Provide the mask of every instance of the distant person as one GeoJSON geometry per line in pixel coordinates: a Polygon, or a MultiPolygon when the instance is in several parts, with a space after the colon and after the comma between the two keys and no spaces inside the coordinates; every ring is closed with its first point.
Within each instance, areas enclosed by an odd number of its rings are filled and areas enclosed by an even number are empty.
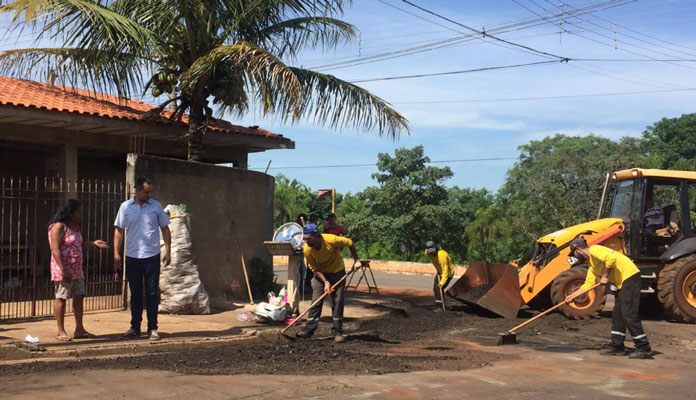
{"type": "Polygon", "coordinates": [[[131,291],[131,328],[123,334],[121,338],[138,338],[141,334],[143,287],[144,282],[147,303],[148,335],[150,340],[159,340],[158,323],[159,286],[160,264],[169,265],[171,253],[171,234],[168,226],[170,222],[160,203],[151,198],[153,187],[152,182],[146,178],[138,178],[135,183],[135,197],[121,204],[115,221],[114,244],[114,266],[116,270],[121,267],[122,259],[120,251],[125,229],[126,239],[126,275],[131,291]],[[160,257],[160,228],[165,245],[165,253],[160,257]]]}
{"type": "Polygon", "coordinates": [[[565,302],[569,304],[597,282],[598,277],[600,284],[605,285],[609,282],[616,286],[617,290],[612,316],[611,333],[611,342],[603,347],[600,353],[607,355],[624,355],[628,354],[624,346],[624,342],[627,328],[637,350],[630,354],[628,358],[647,359],[652,358],[650,345],[639,315],[639,309],[641,286],[642,282],[639,270],[631,260],[623,254],[607,247],[599,245],[588,246],[584,238],[578,237],[570,241],[570,255],[581,261],[588,261],[589,266],[585,282],[579,289],[567,296],[565,302]]]}
{"type": "Polygon", "coordinates": [[[308,223],[310,224],[319,225],[320,216],[316,214],[310,214],[308,223]]]}
{"type": "Polygon", "coordinates": [[[108,244],[102,240],[84,241],[81,231],[82,213],[81,202],[75,199],[68,199],[55,213],[50,220],[48,230],[48,239],[51,252],[50,270],[56,296],[55,310],[58,332],[56,337],[58,341],[70,341],[71,339],[65,331],[64,322],[66,303],[69,298],[73,298],[73,306],[76,323],[76,327],[72,338],[91,338],[96,337],[84,329],[83,320],[83,306],[86,289],[82,267],[83,261],[83,249],[93,246],[108,250],[108,244]]]}
{"type": "MultiPolygon", "coordinates": [[[[303,251],[307,261],[308,268],[314,271],[312,303],[316,301],[325,293],[329,293],[329,300],[332,312],[332,333],[337,344],[345,341],[343,334],[343,321],[345,280],[333,290],[332,286],[346,275],[344,262],[337,247],[348,247],[355,262],[359,259],[354,245],[351,239],[330,234],[320,234],[318,228],[315,224],[307,224],[303,230],[303,236],[305,243],[303,251]]],[[[309,312],[308,321],[302,330],[296,335],[300,338],[310,338],[318,326],[323,304],[323,300],[317,303],[309,312]]]]}
{"type": "Polygon", "coordinates": [[[339,236],[345,236],[347,233],[346,228],[341,225],[337,223],[336,214],[334,213],[329,213],[327,219],[327,220],[324,224],[323,229],[323,233],[333,234],[339,236]]]}
{"type": "Polygon", "coordinates": [[[303,227],[308,223],[308,218],[306,214],[302,213],[300,214],[299,214],[296,220],[296,223],[303,227]]]}
{"type": "Polygon", "coordinates": [[[646,197],[644,217],[645,221],[646,232],[650,234],[654,234],[659,229],[663,228],[665,224],[664,222],[665,220],[662,208],[654,204],[653,196],[650,191],[646,197]]]}
{"type": "MultiPolygon", "coordinates": [[[[300,263],[300,273],[302,285],[301,289],[303,293],[311,294],[312,292],[311,282],[313,277],[313,272],[307,268],[304,257],[302,257],[300,263]]],[[[308,223],[308,219],[306,214],[303,213],[298,215],[296,222],[298,224],[303,228],[308,223]]]]}
{"type": "Polygon", "coordinates": [[[444,292],[454,275],[454,265],[449,254],[433,241],[428,241],[426,244],[426,248],[425,252],[436,269],[436,274],[434,278],[433,290],[435,297],[435,303],[438,304],[442,303],[441,291],[444,292]]]}

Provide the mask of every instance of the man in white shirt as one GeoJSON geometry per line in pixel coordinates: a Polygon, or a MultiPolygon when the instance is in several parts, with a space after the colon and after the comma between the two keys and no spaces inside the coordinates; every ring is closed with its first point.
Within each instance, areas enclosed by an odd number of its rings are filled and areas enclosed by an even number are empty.
{"type": "Polygon", "coordinates": [[[126,338],[140,338],[143,306],[142,301],[144,289],[147,302],[148,335],[151,340],[159,340],[160,336],[158,332],[157,317],[159,300],[159,285],[160,261],[166,266],[170,263],[171,243],[171,234],[168,226],[170,222],[160,203],[151,198],[152,192],[152,182],[146,178],[137,178],[135,185],[135,197],[121,204],[115,221],[114,246],[114,267],[117,271],[122,265],[121,246],[125,230],[126,238],[126,275],[131,291],[130,307],[131,311],[131,328],[121,337],[126,338]],[[166,252],[160,258],[160,249],[159,234],[161,228],[166,252]]]}

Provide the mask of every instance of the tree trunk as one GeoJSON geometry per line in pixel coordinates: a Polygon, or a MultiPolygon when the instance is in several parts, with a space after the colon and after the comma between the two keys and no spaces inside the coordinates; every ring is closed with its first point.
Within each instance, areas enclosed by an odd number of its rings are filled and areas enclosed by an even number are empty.
{"type": "Polygon", "coordinates": [[[203,136],[206,130],[206,126],[202,107],[191,107],[188,130],[188,160],[198,162],[202,160],[204,155],[203,142],[203,136]]]}

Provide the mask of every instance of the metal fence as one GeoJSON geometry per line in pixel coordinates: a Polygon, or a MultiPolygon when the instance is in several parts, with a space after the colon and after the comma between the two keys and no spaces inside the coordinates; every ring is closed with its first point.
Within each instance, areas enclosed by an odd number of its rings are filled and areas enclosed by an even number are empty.
{"type": "MultiPolygon", "coordinates": [[[[121,202],[130,197],[129,189],[123,182],[89,181],[72,182],[55,178],[24,178],[2,177],[0,184],[0,319],[9,319],[48,316],[52,315],[55,300],[50,271],[50,251],[48,243],[48,221],[57,208],[68,198],[76,198],[82,202],[82,232],[84,240],[102,239],[112,244],[114,220],[121,202]]],[[[111,251],[91,247],[84,252],[83,267],[87,292],[84,304],[85,311],[124,308],[124,278],[113,273],[113,259],[111,251]]],[[[68,312],[72,312],[72,302],[68,301],[68,312]]]]}

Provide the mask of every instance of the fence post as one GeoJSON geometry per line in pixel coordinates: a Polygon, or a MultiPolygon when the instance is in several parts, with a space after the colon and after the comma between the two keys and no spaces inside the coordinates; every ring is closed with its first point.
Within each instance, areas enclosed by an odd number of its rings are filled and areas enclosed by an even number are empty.
{"type": "Polygon", "coordinates": [[[36,252],[37,254],[37,220],[39,196],[38,185],[38,177],[35,177],[34,182],[34,200],[33,223],[33,248],[31,249],[32,277],[33,282],[32,283],[31,310],[31,316],[36,317],[36,306],[38,286],[37,273],[38,273],[36,252]]]}

